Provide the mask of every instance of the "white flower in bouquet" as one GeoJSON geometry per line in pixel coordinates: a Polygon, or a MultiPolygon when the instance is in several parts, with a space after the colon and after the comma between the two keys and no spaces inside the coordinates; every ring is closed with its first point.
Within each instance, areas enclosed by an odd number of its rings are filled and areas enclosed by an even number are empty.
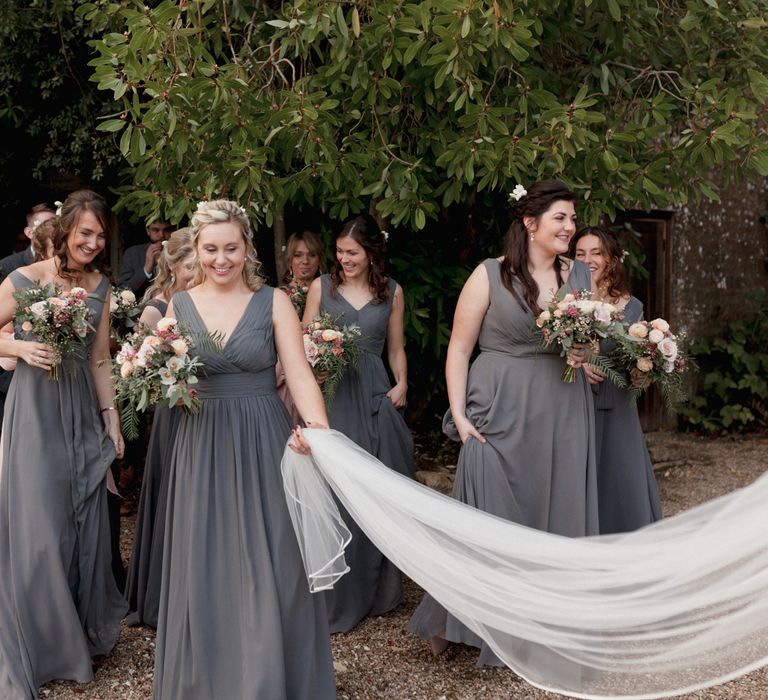
{"type": "Polygon", "coordinates": [[[177,319],[170,317],[163,317],[157,324],[156,329],[159,331],[169,331],[177,325],[177,319]]]}
{"type": "Polygon", "coordinates": [[[127,379],[133,372],[134,366],[132,362],[128,360],[125,360],[121,362],[118,360],[120,367],[120,375],[123,379],[127,379]]]}
{"type": "Polygon", "coordinates": [[[168,359],[166,363],[166,367],[172,372],[177,373],[184,365],[184,358],[179,356],[175,356],[168,359]]]}
{"type": "Polygon", "coordinates": [[[120,292],[120,299],[124,304],[131,305],[135,303],[136,299],[135,294],[131,290],[125,289],[120,292]]]}
{"type": "Polygon", "coordinates": [[[655,328],[650,331],[648,335],[648,339],[651,343],[658,344],[665,338],[664,332],[655,328]]]}
{"type": "Polygon", "coordinates": [[[678,352],[677,344],[674,339],[667,337],[658,343],[658,349],[667,360],[672,362],[676,359],[678,352]]]}
{"type": "Polygon", "coordinates": [[[612,322],[612,315],[616,312],[616,308],[613,305],[604,303],[598,303],[594,311],[594,317],[600,322],[608,324],[612,322]]]}
{"type": "Polygon", "coordinates": [[[634,338],[641,339],[646,337],[648,333],[647,326],[643,323],[635,323],[630,325],[628,329],[628,335],[634,338]]]}
{"type": "Polygon", "coordinates": [[[29,309],[31,313],[39,317],[43,317],[46,313],[47,306],[45,301],[39,301],[30,305],[29,309]]]}
{"type": "Polygon", "coordinates": [[[109,310],[110,314],[114,314],[118,309],[118,300],[114,297],[116,296],[110,296],[109,310]]]}
{"type": "Polygon", "coordinates": [[[545,310],[541,312],[537,318],[536,325],[540,328],[551,318],[551,314],[549,310],[545,308],[545,310]]]}
{"type": "Polygon", "coordinates": [[[651,321],[650,324],[653,328],[658,330],[664,333],[668,332],[670,327],[668,322],[662,318],[658,318],[651,321]]]}
{"type": "Polygon", "coordinates": [[[161,367],[158,371],[159,376],[162,384],[167,385],[171,385],[176,383],[175,377],[172,371],[167,367],[161,367]]]}
{"type": "Polygon", "coordinates": [[[675,369],[675,364],[674,360],[665,361],[663,368],[666,373],[672,373],[675,369]]]}
{"type": "Polygon", "coordinates": [[[185,340],[180,338],[171,342],[170,346],[176,356],[181,356],[186,355],[189,349],[188,345],[185,340]]]}

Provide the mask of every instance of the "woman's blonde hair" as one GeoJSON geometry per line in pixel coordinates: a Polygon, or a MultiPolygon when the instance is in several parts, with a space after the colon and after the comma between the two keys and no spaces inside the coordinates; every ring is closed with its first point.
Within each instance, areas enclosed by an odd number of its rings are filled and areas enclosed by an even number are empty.
{"type": "MultiPolygon", "coordinates": [[[[249,221],[243,208],[233,201],[220,199],[207,202],[201,202],[191,220],[190,231],[192,245],[196,250],[200,232],[208,225],[219,223],[233,223],[239,226],[246,248],[246,258],[243,273],[243,279],[251,291],[257,291],[263,285],[264,281],[260,273],[261,267],[253,242],[253,236],[249,221]]],[[[200,267],[191,286],[202,282],[204,274],[200,267]]]]}
{"type": "Polygon", "coordinates": [[[196,254],[195,247],[192,241],[190,228],[184,227],[172,233],[169,239],[163,242],[161,253],[158,257],[156,265],[156,275],[152,283],[146,291],[143,299],[144,303],[155,297],[161,296],[169,299],[174,291],[177,283],[173,270],[187,258],[196,254]]]}
{"type": "Polygon", "coordinates": [[[32,248],[35,262],[48,259],[52,253],[54,242],[59,229],[58,218],[55,216],[39,223],[32,228],[32,248]],[[51,251],[49,251],[48,243],[51,243],[51,251]]]}

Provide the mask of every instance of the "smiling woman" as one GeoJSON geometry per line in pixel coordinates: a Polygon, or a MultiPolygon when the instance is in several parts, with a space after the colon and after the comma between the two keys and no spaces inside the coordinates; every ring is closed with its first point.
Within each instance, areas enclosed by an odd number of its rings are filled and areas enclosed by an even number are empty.
{"type": "MultiPolygon", "coordinates": [[[[406,402],[407,382],[407,363],[404,346],[404,305],[402,288],[385,273],[385,236],[372,216],[362,215],[349,221],[342,227],[335,240],[336,257],[330,275],[323,275],[311,284],[304,316],[305,324],[320,312],[326,312],[343,325],[357,324],[360,328],[362,353],[358,372],[349,371],[343,376],[329,410],[330,426],[342,432],[389,467],[406,476],[414,477],[412,439],[402,414],[406,402]],[[382,358],[386,343],[388,363],[396,383],[392,386],[382,358]]],[[[368,615],[380,615],[396,607],[400,602],[403,592],[400,572],[370,541],[350,516],[343,513],[353,536],[347,555],[352,571],[335,589],[326,593],[331,632],[347,632],[368,615]]]]}
{"type": "Polygon", "coordinates": [[[302,562],[283,494],[279,463],[292,428],[275,388],[275,362],[279,355],[299,412],[307,425],[328,426],[322,397],[304,355],[300,325],[289,298],[261,282],[249,221],[236,202],[217,200],[201,204],[191,221],[191,237],[200,266],[197,285],[174,295],[168,311],[195,336],[209,332],[221,334],[221,346],[196,348],[207,373],[198,383],[200,410],[196,415],[181,415],[168,469],[168,494],[153,696],[159,700],[200,700],[254,697],[299,700],[329,700],[336,696],[325,608],[320,597],[312,596],[301,574],[302,562]]]}
{"type": "Polygon", "coordinates": [[[0,327],[12,319],[15,311],[13,292],[36,284],[85,288],[92,324],[83,347],[74,352],[57,382],[48,378],[52,348],[39,342],[17,324],[16,339],[0,340],[0,354],[19,357],[9,393],[3,428],[2,463],[0,470],[0,568],[4,579],[0,591],[0,696],[5,700],[28,700],[37,696],[37,687],[54,678],[87,682],[93,677],[92,655],[108,653],[115,642],[126,606],[113,579],[107,513],[106,473],[113,458],[123,452],[110,376],[109,351],[109,282],[101,272],[107,238],[114,229],[114,217],[103,199],[91,191],[71,193],[62,208],[54,243],[55,256],[15,271],[0,286],[0,327]]]}

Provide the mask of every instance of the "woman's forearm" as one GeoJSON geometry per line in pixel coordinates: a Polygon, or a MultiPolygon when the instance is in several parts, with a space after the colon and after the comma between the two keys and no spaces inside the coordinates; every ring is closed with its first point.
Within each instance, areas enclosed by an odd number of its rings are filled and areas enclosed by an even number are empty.
{"type": "Polygon", "coordinates": [[[404,348],[400,347],[388,353],[388,360],[390,368],[395,379],[396,384],[407,387],[407,357],[404,348]]]}
{"type": "Polygon", "coordinates": [[[454,419],[464,417],[466,408],[466,396],[469,362],[469,355],[456,348],[449,345],[446,362],[446,382],[450,408],[454,419]]]}

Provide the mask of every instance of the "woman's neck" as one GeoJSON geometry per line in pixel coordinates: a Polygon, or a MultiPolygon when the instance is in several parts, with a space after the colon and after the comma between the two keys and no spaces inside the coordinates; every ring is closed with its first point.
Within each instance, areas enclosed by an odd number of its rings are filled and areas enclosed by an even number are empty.
{"type": "Polygon", "coordinates": [[[225,296],[223,295],[242,293],[250,291],[242,277],[225,285],[209,281],[207,278],[198,286],[203,292],[212,296],[225,296]]]}
{"type": "Polygon", "coordinates": [[[341,285],[350,290],[370,291],[370,286],[367,277],[360,276],[350,279],[346,278],[342,273],[342,280],[341,285]]]}
{"type": "Polygon", "coordinates": [[[538,246],[529,245],[528,252],[528,262],[529,268],[532,273],[545,271],[553,269],[557,255],[546,252],[537,247],[538,246]]]}

